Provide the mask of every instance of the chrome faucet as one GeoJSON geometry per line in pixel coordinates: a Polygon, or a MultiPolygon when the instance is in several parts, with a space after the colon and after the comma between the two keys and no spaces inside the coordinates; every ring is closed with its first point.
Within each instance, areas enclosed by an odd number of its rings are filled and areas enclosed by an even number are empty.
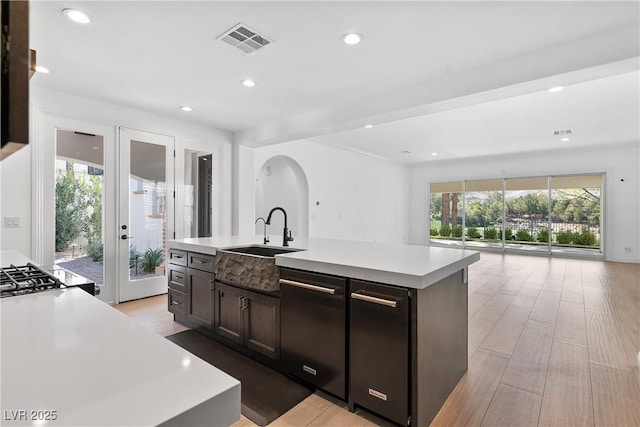
{"type": "Polygon", "coordinates": [[[281,207],[274,207],[269,213],[266,221],[265,222],[266,225],[270,225],[271,221],[271,217],[274,212],[278,210],[282,212],[284,216],[284,220],[283,241],[283,246],[289,246],[288,242],[294,240],[291,234],[287,227],[287,215],[285,210],[281,207]]]}
{"type": "Polygon", "coordinates": [[[264,224],[264,235],[263,242],[266,246],[267,243],[269,243],[269,238],[268,238],[266,230],[267,224],[266,220],[262,217],[258,217],[254,223],[255,225],[260,220],[262,220],[264,224]]]}

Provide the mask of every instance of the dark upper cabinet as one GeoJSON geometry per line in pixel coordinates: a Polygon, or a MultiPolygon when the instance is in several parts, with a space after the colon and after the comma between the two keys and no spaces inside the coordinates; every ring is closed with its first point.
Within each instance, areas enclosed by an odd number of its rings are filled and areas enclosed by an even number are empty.
{"type": "Polygon", "coordinates": [[[8,1],[2,0],[1,5],[0,19],[2,24],[0,98],[0,160],[4,159],[27,144],[29,140],[29,80],[32,67],[35,67],[35,52],[29,51],[29,3],[25,1],[8,1]]]}

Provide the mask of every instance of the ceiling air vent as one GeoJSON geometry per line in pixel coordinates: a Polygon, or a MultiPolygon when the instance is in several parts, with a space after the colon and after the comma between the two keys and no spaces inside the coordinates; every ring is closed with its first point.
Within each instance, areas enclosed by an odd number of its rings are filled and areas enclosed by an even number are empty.
{"type": "Polygon", "coordinates": [[[570,135],[574,132],[573,131],[572,129],[567,129],[565,130],[555,130],[553,133],[554,136],[563,136],[570,135]]]}
{"type": "Polygon", "coordinates": [[[237,48],[247,54],[252,53],[274,42],[265,36],[251,29],[243,23],[239,23],[216,38],[227,43],[236,48],[237,48]]]}

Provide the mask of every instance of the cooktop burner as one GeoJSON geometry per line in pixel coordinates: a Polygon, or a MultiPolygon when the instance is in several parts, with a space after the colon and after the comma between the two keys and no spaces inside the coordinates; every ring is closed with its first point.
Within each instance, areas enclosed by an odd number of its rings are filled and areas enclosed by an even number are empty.
{"type": "Polygon", "coordinates": [[[2,298],[44,291],[54,289],[65,288],[64,284],[58,279],[49,273],[30,263],[22,266],[17,266],[11,265],[10,267],[0,268],[0,297],[2,298]]]}

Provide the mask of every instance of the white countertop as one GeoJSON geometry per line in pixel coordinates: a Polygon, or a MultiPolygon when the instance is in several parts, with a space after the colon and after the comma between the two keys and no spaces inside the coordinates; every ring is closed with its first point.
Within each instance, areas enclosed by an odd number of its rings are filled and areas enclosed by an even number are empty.
{"type": "MultiPolygon", "coordinates": [[[[460,249],[432,247],[428,246],[309,238],[292,241],[291,248],[304,250],[275,256],[276,265],[286,267],[318,272],[418,289],[424,288],[464,268],[480,259],[480,252],[460,249]]],[[[232,236],[228,237],[196,238],[170,240],[168,246],[173,248],[215,255],[216,251],[235,247],[255,244],[262,245],[262,236],[232,236]]],[[[282,247],[271,243],[269,247],[282,247]]]]}
{"type": "MultiPolygon", "coordinates": [[[[0,299],[1,337],[1,389],[2,425],[103,426],[200,425],[227,426],[240,418],[240,384],[237,380],[189,353],[166,339],[139,325],[130,318],[78,288],[72,288],[0,299]],[[33,422],[31,411],[56,411],[56,421],[33,422]],[[27,420],[10,421],[19,411],[26,411],[27,420]]],[[[7,254],[3,252],[1,262],[9,260],[7,254]]]]}

